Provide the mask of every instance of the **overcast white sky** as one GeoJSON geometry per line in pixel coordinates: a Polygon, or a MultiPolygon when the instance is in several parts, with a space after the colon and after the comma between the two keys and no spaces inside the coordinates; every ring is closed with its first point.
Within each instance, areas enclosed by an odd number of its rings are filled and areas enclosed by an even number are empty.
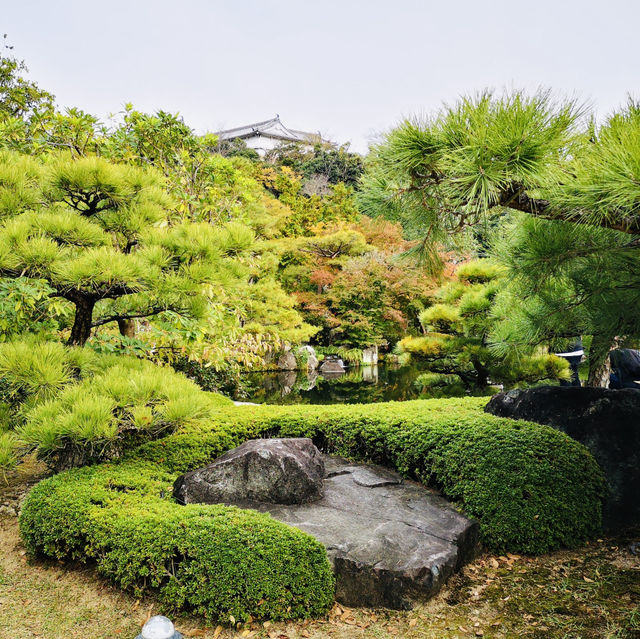
{"type": "Polygon", "coordinates": [[[552,88],[560,95],[580,98],[593,106],[602,117],[624,102],[628,93],[640,98],[640,4],[639,0],[331,0],[311,1],[297,0],[0,0],[0,33],[6,32],[14,54],[28,63],[31,78],[56,95],[60,106],[77,106],[103,118],[130,102],[145,112],[163,109],[181,113],[187,123],[199,131],[227,128],[270,118],[277,112],[288,127],[320,132],[339,142],[352,141],[352,149],[365,152],[369,138],[398,122],[403,116],[436,110],[442,103],[484,88],[552,88]]]}

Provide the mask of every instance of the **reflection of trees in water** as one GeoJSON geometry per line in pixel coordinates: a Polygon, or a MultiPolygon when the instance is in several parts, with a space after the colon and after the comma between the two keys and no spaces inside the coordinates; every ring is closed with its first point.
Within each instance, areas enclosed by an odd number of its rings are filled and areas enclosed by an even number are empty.
{"type": "Polygon", "coordinates": [[[396,367],[379,365],[374,367],[367,367],[348,369],[345,373],[329,378],[315,372],[308,374],[302,371],[291,371],[248,373],[242,379],[242,396],[237,395],[237,399],[261,403],[284,404],[295,404],[372,403],[386,401],[401,401],[438,396],[444,396],[442,391],[427,391],[415,381],[425,370],[415,365],[396,367]]]}

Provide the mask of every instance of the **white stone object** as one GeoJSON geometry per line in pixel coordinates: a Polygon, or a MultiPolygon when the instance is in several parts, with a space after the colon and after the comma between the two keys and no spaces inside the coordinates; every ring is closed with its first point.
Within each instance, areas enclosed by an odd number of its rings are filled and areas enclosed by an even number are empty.
{"type": "Polygon", "coordinates": [[[141,633],[137,639],[181,639],[181,635],[175,631],[174,624],[166,617],[161,615],[157,615],[150,618],[143,626],[141,633]]]}

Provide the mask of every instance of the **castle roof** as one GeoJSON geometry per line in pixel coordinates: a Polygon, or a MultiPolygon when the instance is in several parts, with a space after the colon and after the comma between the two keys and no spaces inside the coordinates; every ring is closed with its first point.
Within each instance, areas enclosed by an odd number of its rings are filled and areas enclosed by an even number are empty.
{"type": "Polygon", "coordinates": [[[289,142],[298,142],[308,144],[323,143],[322,136],[318,133],[310,133],[287,128],[282,124],[278,115],[271,119],[226,130],[215,132],[220,140],[228,140],[263,136],[289,142]]]}

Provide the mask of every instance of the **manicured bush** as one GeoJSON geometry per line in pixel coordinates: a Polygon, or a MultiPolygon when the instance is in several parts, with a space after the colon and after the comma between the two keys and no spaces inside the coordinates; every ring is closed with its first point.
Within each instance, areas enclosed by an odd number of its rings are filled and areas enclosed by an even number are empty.
{"type": "Polygon", "coordinates": [[[458,503],[465,513],[479,520],[483,540],[493,550],[536,554],[558,548],[575,546],[596,533],[600,527],[604,480],[601,470],[585,448],[567,435],[542,425],[494,417],[481,412],[487,398],[464,398],[361,405],[319,406],[254,406],[220,410],[209,424],[184,429],[179,433],[144,445],[130,455],[154,461],[175,472],[183,472],[204,465],[219,454],[248,438],[264,436],[309,436],[326,452],[370,461],[393,467],[405,475],[442,490],[443,494],[458,503]]]}
{"type": "Polygon", "coordinates": [[[130,462],[125,464],[106,464],[67,471],[41,482],[31,491],[24,504],[20,519],[21,532],[29,551],[57,559],[95,560],[98,571],[124,587],[139,593],[153,588],[169,608],[189,610],[227,623],[232,615],[238,621],[254,618],[289,619],[323,615],[334,600],[334,582],[324,547],[307,534],[278,522],[266,515],[233,507],[196,505],[180,506],[171,499],[171,489],[175,476],[152,464],[130,462]]]}
{"type": "Polygon", "coordinates": [[[126,588],[142,591],[153,588],[168,605],[201,613],[212,619],[267,617],[285,619],[323,614],[332,603],[333,583],[324,548],[310,537],[258,513],[230,507],[198,505],[180,506],[171,499],[171,486],[178,473],[203,466],[225,451],[253,437],[309,436],[325,451],[387,465],[440,490],[479,522],[484,542],[493,550],[535,553],[578,544],[599,531],[604,482],[600,469],[584,446],[550,427],[492,416],[482,411],[486,397],[362,405],[218,407],[207,419],[185,420],[176,433],[129,450],[120,462],[70,470],[39,483],[27,497],[19,522],[28,551],[59,559],[95,559],[99,571],[126,588]]]}

